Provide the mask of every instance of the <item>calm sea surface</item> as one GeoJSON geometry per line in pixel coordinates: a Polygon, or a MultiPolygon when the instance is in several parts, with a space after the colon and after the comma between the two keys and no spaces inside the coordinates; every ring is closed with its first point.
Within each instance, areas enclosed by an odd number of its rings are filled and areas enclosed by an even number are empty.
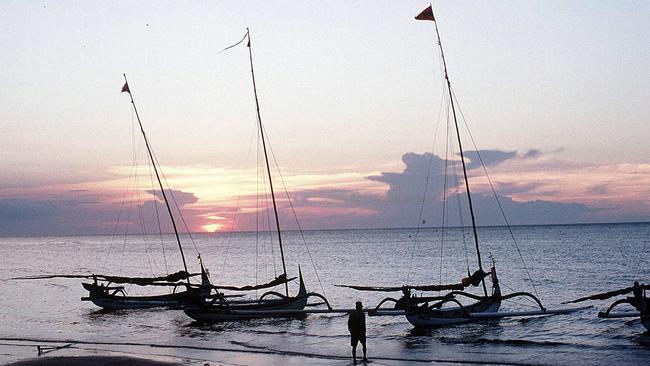
{"type": "MultiPolygon", "coordinates": [[[[173,272],[183,268],[172,237],[146,236],[115,237],[107,236],[59,237],[0,238],[0,360],[1,364],[36,355],[34,344],[53,345],[77,342],[72,348],[51,353],[70,354],[106,350],[158,357],[174,356],[199,364],[207,362],[239,365],[254,364],[349,364],[350,349],[345,316],[311,315],[301,320],[256,320],[213,325],[197,325],[181,311],[141,310],[102,313],[91,303],[79,301],[85,293],[78,279],[6,281],[9,277],[57,273],[66,274],[106,273],[137,276],[173,272]]],[[[505,319],[416,332],[404,317],[368,317],[368,354],[375,364],[408,364],[418,360],[423,362],[525,364],[630,364],[646,364],[650,358],[650,339],[638,319],[599,320],[596,313],[610,302],[595,302],[596,307],[573,314],[526,319],[505,319]]],[[[477,266],[471,238],[458,229],[449,229],[444,234],[438,229],[403,229],[391,230],[304,231],[305,246],[300,232],[287,232],[284,236],[288,275],[296,276],[300,265],[309,290],[324,293],[335,307],[351,308],[357,299],[373,307],[383,296],[340,288],[334,284],[399,285],[406,283],[433,284],[455,282],[467,273],[467,262],[473,271],[477,266]]],[[[650,224],[539,226],[516,227],[512,229],[541,301],[549,308],[557,308],[561,302],[591,293],[629,286],[634,279],[650,283],[650,224]]],[[[194,246],[187,236],[183,237],[189,269],[198,271],[197,248],[210,271],[213,282],[242,285],[266,282],[282,271],[277,249],[267,234],[239,233],[235,234],[193,235],[194,246]]],[[[480,228],[479,234],[485,268],[495,261],[504,294],[513,290],[534,292],[515,244],[506,228],[480,228]]],[[[527,301],[504,302],[502,309],[532,309],[527,301]]],[[[140,294],[143,289],[133,286],[126,289],[131,294],[140,294]]],[[[291,283],[290,291],[297,292],[297,283],[291,283]]]]}

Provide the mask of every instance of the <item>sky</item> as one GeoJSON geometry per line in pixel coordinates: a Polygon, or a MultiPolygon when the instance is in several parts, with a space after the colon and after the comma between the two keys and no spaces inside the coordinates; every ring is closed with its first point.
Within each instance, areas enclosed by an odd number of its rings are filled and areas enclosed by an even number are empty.
{"type": "MultiPolygon", "coordinates": [[[[112,233],[118,223],[164,210],[159,194],[155,193],[128,95],[120,93],[125,72],[147,134],[168,184],[190,231],[254,230],[268,213],[263,195],[267,188],[258,182],[260,155],[248,55],[245,45],[219,52],[240,40],[249,26],[262,118],[277,166],[273,170],[283,228],[295,228],[294,210],[303,229],[436,226],[469,222],[455,211],[465,211],[464,188],[454,178],[444,179],[445,166],[458,175],[458,154],[448,151],[445,135],[444,87],[433,23],[413,20],[429,3],[418,1],[277,1],[195,1],[191,2],[139,1],[1,1],[0,17],[0,235],[58,235],[112,233]],[[449,204],[444,219],[439,204],[447,196],[449,204]]],[[[650,3],[643,1],[438,1],[433,4],[444,47],[451,82],[462,113],[461,130],[479,225],[503,225],[499,202],[511,224],[548,224],[650,221],[650,87],[650,3]],[[491,179],[485,179],[477,150],[491,179]]]]}

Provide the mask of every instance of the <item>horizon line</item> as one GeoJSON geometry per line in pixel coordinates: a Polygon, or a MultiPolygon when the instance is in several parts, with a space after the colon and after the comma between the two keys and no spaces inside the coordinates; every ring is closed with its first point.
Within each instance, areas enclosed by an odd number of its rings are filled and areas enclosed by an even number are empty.
{"type": "MultiPolygon", "coordinates": [[[[316,229],[285,229],[281,232],[297,232],[334,231],[382,230],[420,230],[448,228],[452,229],[467,228],[472,227],[467,225],[464,226],[454,225],[445,227],[439,226],[413,227],[377,227],[355,228],[338,228],[316,229]]],[[[529,224],[499,225],[477,225],[476,228],[492,228],[515,227],[563,226],[577,226],[600,225],[619,225],[642,224],[650,224],[650,221],[626,221],[622,222],[591,222],[555,224],[529,224]]],[[[116,235],[113,233],[105,233],[83,234],[74,234],[0,234],[0,238],[10,238],[14,237],[18,238],[35,237],[68,237],[91,236],[101,236],[116,235]]],[[[269,232],[270,230],[263,231],[249,230],[245,230],[239,231],[236,230],[232,231],[227,231],[205,232],[201,231],[185,232],[179,233],[179,235],[201,235],[214,236],[222,234],[243,234],[261,232],[269,232]]],[[[169,232],[144,234],[138,233],[126,234],[129,235],[171,235],[175,233],[171,231],[169,232]]],[[[275,230],[270,232],[276,232],[275,230]]]]}

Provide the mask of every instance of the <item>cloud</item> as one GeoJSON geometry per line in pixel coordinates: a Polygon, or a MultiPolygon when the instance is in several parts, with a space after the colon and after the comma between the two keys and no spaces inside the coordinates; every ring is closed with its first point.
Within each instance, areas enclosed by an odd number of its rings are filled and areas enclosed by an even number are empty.
{"type": "Polygon", "coordinates": [[[89,197],[77,197],[73,195],[69,197],[59,197],[51,199],[26,199],[22,198],[0,199],[0,232],[4,235],[62,235],[78,233],[86,233],[91,234],[109,232],[105,224],[110,210],[89,197]]]}
{"type": "MultiPolygon", "coordinates": [[[[501,225],[505,223],[499,210],[498,199],[511,224],[557,224],[595,222],[648,221],[650,217],[650,164],[622,164],[590,166],[559,160],[550,153],[532,149],[525,152],[491,150],[467,151],[469,179],[478,225],[501,225]],[[490,183],[483,176],[478,153],[490,172],[490,183]],[[498,194],[496,199],[492,193],[492,186],[498,194]]],[[[303,229],[415,227],[424,221],[426,226],[440,226],[443,218],[442,201],[447,199],[445,216],[449,225],[469,224],[466,195],[460,162],[456,155],[448,160],[434,154],[409,152],[402,155],[403,168],[399,171],[388,171],[366,175],[341,173],[319,178],[319,184],[303,184],[314,180],[288,175],[289,186],[291,201],[281,192],[276,194],[281,224],[283,229],[296,229],[294,209],[303,229]]],[[[44,186],[22,190],[4,190],[0,199],[0,235],[49,235],[158,232],[159,224],[164,232],[172,232],[171,222],[161,195],[149,189],[128,195],[100,182],[90,182],[83,184],[44,186]]],[[[172,210],[180,232],[187,225],[192,232],[211,228],[243,230],[255,230],[260,222],[274,229],[273,212],[269,202],[256,199],[256,184],[249,184],[254,190],[243,189],[240,199],[203,189],[207,183],[203,182],[198,191],[188,188],[166,191],[170,200],[179,206],[183,213],[183,219],[174,205],[172,210]]]]}
{"type": "Polygon", "coordinates": [[[467,169],[473,169],[481,167],[481,160],[486,167],[490,166],[494,166],[499,164],[505,161],[513,158],[517,156],[517,151],[485,150],[478,151],[464,151],[465,158],[470,159],[469,163],[466,163],[467,169]]]}
{"type": "Polygon", "coordinates": [[[540,150],[536,149],[529,149],[525,154],[524,152],[523,157],[527,159],[530,158],[537,158],[541,156],[542,154],[542,152],[540,150]]]}
{"type": "MultiPolygon", "coordinates": [[[[71,190],[50,197],[32,198],[12,198],[0,199],[0,233],[4,235],[52,235],[124,233],[157,233],[159,221],[163,232],[174,232],[166,208],[162,201],[131,195],[122,200],[116,200],[111,196],[90,193],[83,190],[71,190]]],[[[181,209],[198,200],[193,194],[175,190],[169,192],[176,200],[181,209]]],[[[190,228],[200,224],[199,216],[189,210],[188,214],[184,213],[183,217],[190,228]]],[[[178,210],[172,203],[174,217],[180,230],[184,225],[178,210]]]]}
{"type": "MultiPolygon", "coordinates": [[[[174,202],[181,207],[192,204],[197,202],[198,200],[194,193],[168,189],[165,192],[165,194],[170,201],[170,202],[174,202]]],[[[162,192],[158,190],[154,191],[152,190],[148,190],[147,193],[154,196],[164,203],[164,198],[162,192]]]]}
{"type": "MultiPolygon", "coordinates": [[[[402,155],[404,167],[401,172],[389,172],[368,176],[368,180],[385,184],[386,188],[383,194],[366,193],[351,189],[336,189],[332,188],[299,190],[291,192],[292,201],[303,228],[317,229],[338,228],[382,228],[415,227],[422,221],[427,226],[440,226],[443,220],[442,201],[447,198],[445,217],[448,225],[470,224],[467,201],[459,160],[446,161],[438,156],[428,153],[419,154],[410,152],[402,155]]],[[[581,203],[538,200],[514,200],[507,194],[524,193],[541,188],[538,182],[496,182],[499,193],[497,197],[511,224],[553,224],[587,221],[593,210],[581,203]]],[[[473,190],[473,200],[478,225],[505,225],[497,201],[488,186],[478,184],[474,179],[471,184],[477,188],[473,190]]],[[[476,159],[479,152],[487,165],[494,167],[508,161],[519,161],[541,157],[541,152],[519,154],[514,151],[485,150],[468,154],[476,159]]],[[[279,211],[284,228],[296,228],[288,201],[279,201],[279,211]]],[[[255,216],[259,212],[239,213],[236,229],[255,229],[255,216]]],[[[469,165],[476,169],[480,164],[469,165]]],[[[267,215],[265,210],[261,217],[267,215]]]]}

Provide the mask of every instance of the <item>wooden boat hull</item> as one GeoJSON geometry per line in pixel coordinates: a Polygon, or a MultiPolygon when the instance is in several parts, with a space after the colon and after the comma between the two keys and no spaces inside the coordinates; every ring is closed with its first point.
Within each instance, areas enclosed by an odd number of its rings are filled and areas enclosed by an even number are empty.
{"type": "Polygon", "coordinates": [[[83,301],[90,301],[102,308],[108,310],[135,309],[143,309],[159,307],[164,307],[180,309],[184,305],[198,300],[198,292],[182,291],[170,294],[146,296],[131,296],[116,294],[110,294],[96,291],[96,285],[87,283],[81,283],[90,293],[89,296],[80,298],[83,301]]]}
{"type": "Polygon", "coordinates": [[[133,309],[143,309],[159,307],[180,308],[183,302],[179,300],[162,296],[141,297],[121,296],[106,296],[104,297],[82,297],[81,301],[90,301],[102,308],[108,310],[133,309]]]}
{"type": "Polygon", "coordinates": [[[229,306],[219,305],[187,306],[183,309],[186,314],[193,319],[200,322],[220,322],[262,318],[271,317],[297,317],[304,316],[304,314],[274,314],[264,313],[264,311],[273,310],[302,310],[307,306],[308,296],[300,295],[298,296],[284,299],[268,300],[251,304],[234,304],[229,306]],[[243,310],[247,313],[238,313],[239,310],[243,310]],[[257,309],[261,313],[254,313],[257,309]]]}
{"type": "Polygon", "coordinates": [[[642,324],[645,328],[646,330],[650,331],[650,299],[648,298],[644,298],[642,305],[642,307],[640,313],[640,319],[642,324]]]}
{"type": "Polygon", "coordinates": [[[643,326],[644,326],[646,330],[650,331],[650,315],[645,315],[647,316],[641,316],[641,322],[643,326]]]}
{"type": "Polygon", "coordinates": [[[443,326],[466,323],[472,321],[477,321],[465,315],[468,313],[493,313],[498,311],[500,307],[501,301],[493,298],[490,298],[464,307],[464,310],[459,307],[453,307],[436,310],[422,310],[418,308],[406,311],[405,315],[410,324],[416,327],[432,327],[443,326]]]}

